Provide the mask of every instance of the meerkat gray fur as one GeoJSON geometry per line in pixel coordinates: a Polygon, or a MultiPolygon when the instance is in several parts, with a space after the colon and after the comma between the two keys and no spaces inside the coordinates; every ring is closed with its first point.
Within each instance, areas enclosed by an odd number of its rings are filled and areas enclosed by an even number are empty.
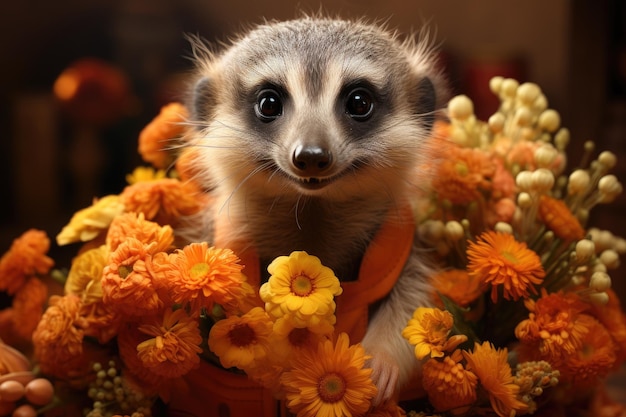
{"type": "MultiPolygon", "coordinates": [[[[364,251],[383,222],[410,198],[419,182],[428,180],[417,175],[415,168],[428,145],[427,139],[436,113],[446,96],[443,78],[435,65],[434,51],[428,41],[404,40],[376,24],[319,17],[307,17],[291,21],[266,23],[255,28],[234,41],[219,53],[196,43],[197,76],[190,95],[191,123],[195,129],[188,145],[197,147],[196,171],[203,171],[202,181],[213,196],[213,209],[193,226],[206,232],[205,240],[211,241],[212,225],[217,216],[230,223],[234,240],[244,239],[254,245],[264,266],[277,256],[301,249],[317,256],[343,280],[355,280],[364,251]]],[[[427,278],[430,270],[424,261],[423,250],[417,243],[394,288],[372,315],[362,345],[372,357],[373,379],[379,389],[375,403],[389,399],[409,378],[417,363],[411,347],[400,335],[415,308],[428,304],[430,289],[427,278]]]]}

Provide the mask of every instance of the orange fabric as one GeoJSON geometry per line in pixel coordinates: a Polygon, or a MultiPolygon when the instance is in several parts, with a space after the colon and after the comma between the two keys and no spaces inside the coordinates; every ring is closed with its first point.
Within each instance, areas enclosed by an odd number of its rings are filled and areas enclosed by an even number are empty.
{"type": "MultiPolygon", "coordinates": [[[[367,249],[361,264],[357,281],[342,283],[343,293],[336,298],[336,331],[348,333],[352,343],[361,342],[367,329],[369,309],[370,305],[382,299],[391,291],[401,272],[412,249],[415,227],[411,208],[407,205],[399,210],[399,219],[384,223],[367,249]]],[[[193,416],[223,416],[240,417],[253,415],[263,417],[275,417],[286,414],[270,392],[242,375],[219,369],[207,363],[203,362],[200,368],[189,373],[185,378],[189,385],[189,391],[173,393],[169,413],[172,417],[193,416]]],[[[254,248],[244,242],[228,243],[229,248],[236,252],[245,267],[244,271],[250,284],[257,287],[260,283],[260,262],[254,248]]],[[[228,221],[217,221],[215,235],[216,246],[228,240],[228,221]]]]}

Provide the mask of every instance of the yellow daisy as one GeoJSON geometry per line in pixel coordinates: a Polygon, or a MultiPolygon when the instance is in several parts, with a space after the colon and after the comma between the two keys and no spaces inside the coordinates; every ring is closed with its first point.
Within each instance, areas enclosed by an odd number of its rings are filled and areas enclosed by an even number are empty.
{"type": "Polygon", "coordinates": [[[370,408],[372,399],[378,391],[370,378],[372,370],[363,368],[367,357],[363,348],[358,344],[350,346],[347,334],[343,333],[338,336],[336,344],[329,340],[319,344],[317,350],[305,351],[295,359],[293,369],[282,374],[281,383],[286,394],[286,403],[290,411],[300,417],[336,417],[364,415],[370,408]]]}
{"type": "Polygon", "coordinates": [[[310,255],[303,251],[296,251],[287,256],[277,257],[268,267],[268,271],[271,275],[268,281],[261,286],[260,293],[261,299],[265,302],[268,313],[275,318],[279,318],[285,314],[290,313],[304,325],[312,319],[334,314],[335,305],[334,296],[341,294],[342,290],[338,279],[330,268],[323,266],[319,258],[310,255]]]}
{"type": "Polygon", "coordinates": [[[407,326],[402,332],[402,336],[415,346],[415,356],[420,360],[424,358],[430,354],[431,357],[442,357],[445,351],[450,351],[468,339],[463,335],[456,335],[449,338],[449,334],[453,326],[453,318],[452,314],[446,311],[435,308],[419,307],[415,311],[407,326]]]}

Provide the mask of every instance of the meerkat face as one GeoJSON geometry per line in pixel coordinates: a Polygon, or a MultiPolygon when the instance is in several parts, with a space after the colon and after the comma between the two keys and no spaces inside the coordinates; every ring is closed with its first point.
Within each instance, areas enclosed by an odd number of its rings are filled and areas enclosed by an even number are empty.
{"type": "Polygon", "coordinates": [[[364,193],[389,193],[404,183],[423,150],[424,140],[432,123],[438,94],[429,57],[423,47],[400,42],[392,35],[376,26],[353,22],[309,18],[258,27],[235,43],[220,56],[206,58],[200,62],[200,77],[194,88],[192,102],[194,122],[201,127],[196,143],[201,149],[201,163],[208,168],[216,186],[228,186],[232,193],[262,192],[267,195],[306,195],[337,199],[353,198],[364,193]]]}

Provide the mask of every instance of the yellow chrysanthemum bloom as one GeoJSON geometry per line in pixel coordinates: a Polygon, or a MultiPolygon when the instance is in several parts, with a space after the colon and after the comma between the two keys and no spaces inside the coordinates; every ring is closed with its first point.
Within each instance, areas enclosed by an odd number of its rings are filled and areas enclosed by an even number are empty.
{"type": "Polygon", "coordinates": [[[125,207],[118,195],[109,195],[99,199],[95,199],[92,205],[75,213],[67,224],[56,237],[56,241],[61,246],[80,241],[85,242],[94,239],[103,230],[108,228],[114,218],[124,212],[125,207]]]}
{"type": "Polygon", "coordinates": [[[450,351],[468,339],[465,335],[456,335],[448,337],[454,323],[452,314],[446,311],[435,308],[419,307],[415,311],[407,326],[402,332],[402,336],[415,346],[415,355],[419,361],[429,355],[432,357],[442,357],[445,351],[450,351]]]}
{"type": "Polygon", "coordinates": [[[226,368],[237,367],[244,370],[255,365],[266,358],[270,348],[269,341],[273,324],[266,312],[261,307],[256,307],[240,317],[233,316],[217,322],[211,329],[208,340],[209,347],[219,358],[222,365],[226,368]]]}
{"type": "Polygon", "coordinates": [[[481,344],[475,343],[474,350],[471,352],[464,351],[463,354],[467,362],[466,369],[472,372],[478,377],[480,384],[488,393],[491,405],[494,411],[501,417],[508,417],[515,414],[516,411],[526,410],[527,404],[521,401],[517,398],[520,388],[514,381],[511,368],[507,361],[507,349],[497,349],[489,342],[484,342],[481,344]]]}
{"type": "Polygon", "coordinates": [[[65,284],[65,294],[74,294],[81,298],[84,305],[95,303],[102,300],[103,293],[101,283],[104,268],[108,263],[108,257],[110,252],[106,244],[101,246],[84,252],[80,254],[74,259],[65,284]]]}
{"type": "Polygon", "coordinates": [[[268,267],[268,271],[271,275],[268,281],[261,286],[260,293],[261,298],[266,304],[266,310],[273,318],[279,318],[285,314],[290,313],[304,326],[311,320],[319,320],[319,316],[328,316],[334,314],[335,306],[334,297],[342,293],[339,281],[332,270],[321,263],[320,259],[303,251],[296,251],[287,256],[281,256],[275,259],[268,267]]]}
{"type": "Polygon", "coordinates": [[[304,351],[295,358],[292,369],[282,374],[280,381],[286,394],[286,403],[290,411],[300,417],[336,417],[365,415],[371,406],[371,401],[377,390],[370,377],[372,370],[364,368],[367,357],[363,348],[358,344],[350,346],[348,335],[342,332],[338,337],[335,345],[330,339],[319,344],[316,350],[304,351]]]}
{"type": "Polygon", "coordinates": [[[131,185],[136,183],[156,180],[166,178],[167,174],[165,170],[156,170],[151,167],[139,166],[134,169],[132,173],[126,176],[127,183],[131,185]]]}

